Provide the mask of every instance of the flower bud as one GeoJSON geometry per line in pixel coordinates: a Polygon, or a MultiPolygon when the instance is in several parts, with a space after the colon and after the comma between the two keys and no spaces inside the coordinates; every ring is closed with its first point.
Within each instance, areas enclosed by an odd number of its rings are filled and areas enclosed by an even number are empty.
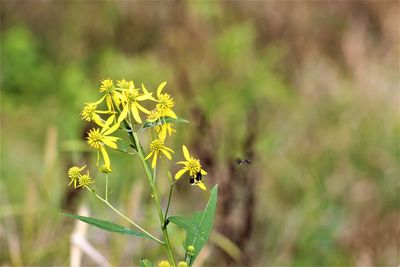
{"type": "Polygon", "coordinates": [[[102,173],[107,173],[105,174],[110,173],[113,171],[104,164],[99,168],[102,173]]]}
{"type": "Polygon", "coordinates": [[[191,245],[187,247],[187,253],[189,256],[193,256],[194,255],[195,247],[191,245]]]}

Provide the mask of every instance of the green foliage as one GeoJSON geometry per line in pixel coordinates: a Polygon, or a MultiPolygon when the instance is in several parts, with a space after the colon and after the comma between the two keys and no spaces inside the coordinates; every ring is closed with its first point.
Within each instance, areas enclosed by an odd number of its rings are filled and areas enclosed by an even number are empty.
{"type": "Polygon", "coordinates": [[[106,231],[113,232],[125,235],[130,235],[142,238],[152,239],[153,238],[149,236],[145,233],[141,232],[131,229],[125,227],[108,221],[84,216],[77,215],[65,213],[61,213],[61,215],[77,219],[91,225],[106,231]]]}
{"type": "Polygon", "coordinates": [[[205,210],[200,212],[196,211],[193,215],[191,219],[178,216],[174,216],[168,217],[169,221],[181,227],[186,230],[186,239],[184,244],[185,250],[190,246],[194,246],[194,251],[190,257],[189,266],[191,266],[195,260],[197,256],[207,241],[211,232],[214,220],[216,208],[217,199],[218,191],[218,187],[216,184],[210,192],[211,193],[205,210]]]}
{"type": "Polygon", "coordinates": [[[146,259],[142,258],[140,261],[140,267],[153,267],[153,266],[152,262],[146,259]]]}
{"type": "Polygon", "coordinates": [[[149,128],[161,125],[168,123],[190,123],[186,120],[181,118],[164,117],[161,119],[159,119],[153,122],[148,122],[150,121],[144,122],[143,127],[144,128],[149,128]]]}

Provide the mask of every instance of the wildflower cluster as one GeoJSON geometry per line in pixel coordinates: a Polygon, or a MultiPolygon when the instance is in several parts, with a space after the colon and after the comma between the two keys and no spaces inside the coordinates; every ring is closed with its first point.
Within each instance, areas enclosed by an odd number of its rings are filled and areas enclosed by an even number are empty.
{"type": "MultiPolygon", "coordinates": [[[[172,160],[174,151],[166,145],[166,139],[177,131],[173,127],[173,122],[178,118],[173,109],[175,106],[175,101],[173,97],[164,91],[167,82],[160,83],[156,91],[156,95],[148,91],[145,85],[136,86],[134,82],[123,79],[119,80],[115,83],[110,79],[105,79],[100,83],[99,91],[102,95],[100,99],[94,102],[86,103],[81,112],[81,118],[86,122],[93,122],[98,126],[90,129],[87,135],[87,142],[90,147],[95,149],[97,153],[97,165],[101,171],[107,173],[112,172],[111,161],[109,155],[109,149],[122,151],[118,147],[118,141],[122,138],[115,135],[120,130],[128,134],[128,137],[132,142],[133,132],[141,133],[147,128],[151,128],[153,138],[149,146],[149,151],[144,160],[150,159],[152,169],[156,168],[159,159],[163,157],[172,160]],[[103,105],[103,109],[98,108],[103,105]]],[[[202,176],[208,174],[201,168],[200,161],[190,156],[187,148],[183,145],[183,154],[186,161],[181,161],[177,163],[185,166],[176,174],[175,178],[178,179],[188,170],[190,184],[197,185],[203,190],[207,189],[202,181],[202,176]]],[[[131,146],[138,150],[137,143],[131,146]]]]}
{"type": "MultiPolygon", "coordinates": [[[[96,165],[99,171],[105,174],[105,193],[103,197],[89,187],[94,182],[88,172],[82,173],[86,166],[79,167],[74,166],[69,169],[68,174],[70,181],[69,185],[75,188],[81,187],[86,188],[104,203],[138,230],[129,229],[104,220],[76,215],[66,214],[66,216],[78,219],[107,231],[114,232],[148,238],[163,246],[166,250],[168,259],[160,262],[158,266],[163,267],[186,267],[191,265],[210,234],[210,226],[206,232],[198,229],[204,229],[203,222],[212,220],[215,213],[217,190],[216,185],[210,192],[210,197],[205,211],[196,215],[188,225],[193,225],[193,229],[186,229],[182,222],[187,222],[186,218],[182,219],[177,216],[167,217],[174,185],[181,177],[186,176],[189,183],[205,191],[206,187],[203,181],[203,176],[208,174],[202,167],[199,159],[192,156],[186,146],[182,146],[183,161],[176,162],[183,167],[175,173],[175,181],[171,173],[167,172],[170,182],[170,191],[167,205],[164,213],[156,188],[156,173],[160,176],[160,172],[156,172],[157,167],[163,159],[173,160],[175,153],[168,145],[170,137],[175,133],[174,123],[186,121],[177,117],[174,111],[175,101],[171,95],[164,91],[167,82],[161,83],[155,91],[155,95],[142,84],[138,87],[134,82],[123,79],[115,82],[109,78],[101,81],[99,88],[100,98],[93,102],[89,102],[85,104],[80,114],[83,121],[92,123],[96,125],[86,133],[87,144],[96,151],[97,155],[96,165]],[[147,231],[141,226],[130,219],[113,206],[108,200],[108,177],[112,170],[112,161],[109,154],[111,150],[137,156],[144,168],[151,191],[152,198],[156,207],[163,236],[162,240],[147,231]],[[167,227],[170,222],[178,225],[187,231],[189,245],[184,260],[176,263],[169,239],[167,227]],[[148,134],[150,141],[143,148],[141,138],[144,134],[148,134]],[[194,250],[194,243],[198,249],[194,250]]],[[[140,261],[147,261],[145,258],[140,261]]]]}
{"type": "Polygon", "coordinates": [[[93,183],[89,174],[89,172],[88,170],[86,174],[82,174],[82,172],[86,167],[86,165],[81,167],[74,166],[69,169],[68,174],[69,179],[70,177],[70,181],[69,185],[73,185],[74,188],[88,186],[92,183],[93,183]]]}

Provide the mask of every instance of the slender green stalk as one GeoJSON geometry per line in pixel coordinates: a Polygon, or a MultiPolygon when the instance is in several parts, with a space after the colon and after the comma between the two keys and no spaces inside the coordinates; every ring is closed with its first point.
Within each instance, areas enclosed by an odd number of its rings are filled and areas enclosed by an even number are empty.
{"type": "Polygon", "coordinates": [[[170,188],[168,200],[167,207],[165,213],[164,224],[165,226],[165,222],[166,222],[169,209],[172,196],[173,187],[175,183],[171,183],[170,188]]]}
{"type": "Polygon", "coordinates": [[[165,245],[165,243],[154,236],[148,232],[140,226],[131,220],[119,211],[106,200],[102,198],[102,197],[95,193],[90,188],[86,186],[87,189],[91,192],[99,199],[107,205],[115,212],[130,223],[139,229],[153,239],[153,240],[162,245],[165,245]]]}
{"type": "Polygon", "coordinates": [[[140,158],[144,167],[146,174],[147,175],[152,194],[159,217],[161,227],[165,241],[164,247],[166,248],[167,253],[169,260],[174,267],[176,267],[176,265],[172,251],[168,234],[167,229],[163,227],[164,225],[165,219],[163,214],[158,196],[158,194],[154,183],[155,179],[153,176],[152,172],[146,160],[140,143],[139,142],[137,134],[134,131],[132,134],[135,141],[135,144],[137,148],[139,158],[140,158]]]}
{"type": "Polygon", "coordinates": [[[106,181],[105,196],[105,201],[108,201],[108,175],[106,172],[106,181]]]}

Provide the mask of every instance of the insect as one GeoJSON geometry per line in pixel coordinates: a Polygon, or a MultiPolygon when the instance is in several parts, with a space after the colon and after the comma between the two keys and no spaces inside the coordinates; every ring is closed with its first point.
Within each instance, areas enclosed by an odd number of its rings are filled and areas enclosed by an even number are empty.
{"type": "Polygon", "coordinates": [[[246,159],[240,159],[238,158],[234,161],[239,165],[245,164],[249,164],[252,162],[250,160],[246,159]]]}
{"type": "Polygon", "coordinates": [[[202,180],[202,176],[201,172],[197,172],[196,175],[195,179],[198,183],[199,182],[202,180]]]}
{"type": "Polygon", "coordinates": [[[193,185],[199,182],[201,182],[202,178],[202,176],[201,172],[197,172],[196,175],[196,177],[190,177],[190,180],[189,181],[191,185],[193,185]]]}

